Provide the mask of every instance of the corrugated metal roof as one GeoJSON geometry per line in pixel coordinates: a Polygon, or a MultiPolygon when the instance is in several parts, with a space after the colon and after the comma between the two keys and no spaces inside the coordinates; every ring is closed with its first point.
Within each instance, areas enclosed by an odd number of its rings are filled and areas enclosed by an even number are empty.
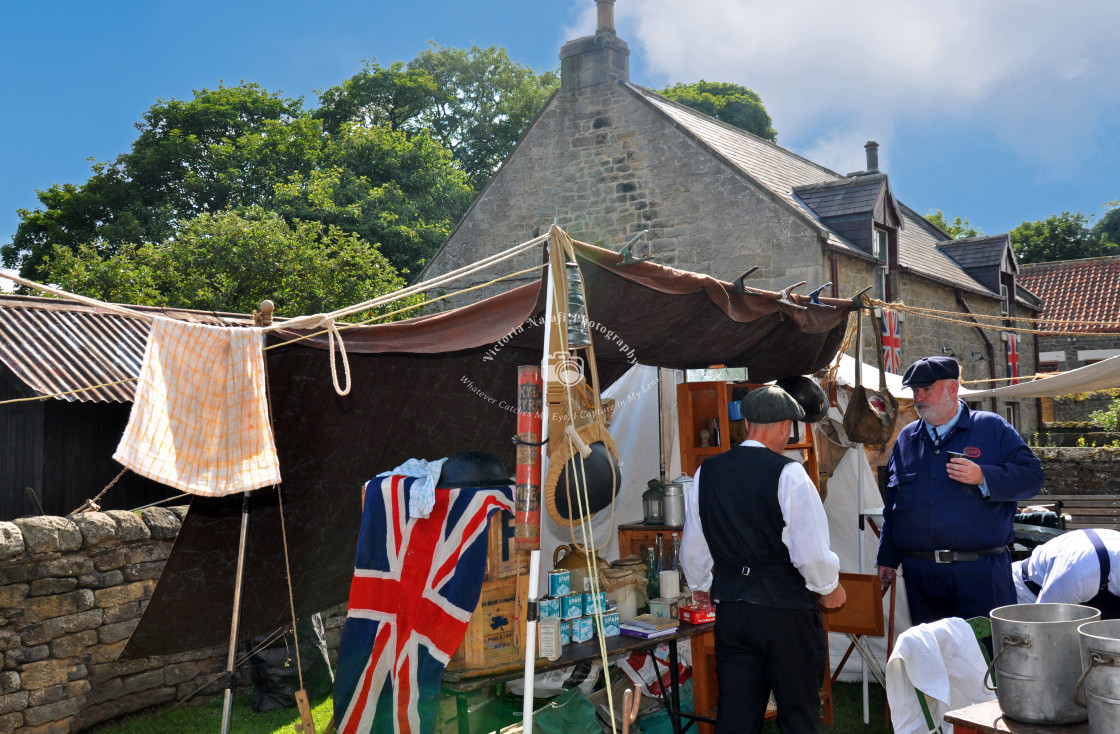
{"type": "MultiPolygon", "coordinates": [[[[71,402],[131,402],[149,331],[149,322],[77,303],[57,299],[16,296],[0,296],[0,362],[35,395],[44,396],[70,392],[57,398],[71,402]]],[[[219,325],[251,325],[251,319],[243,315],[161,308],[129,306],[134,310],[200,323],[219,325]]]]}

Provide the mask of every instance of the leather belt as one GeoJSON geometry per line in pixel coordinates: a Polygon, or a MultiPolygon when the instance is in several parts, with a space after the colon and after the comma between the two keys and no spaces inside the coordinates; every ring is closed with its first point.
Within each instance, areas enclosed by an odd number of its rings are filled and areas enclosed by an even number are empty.
{"type": "Polygon", "coordinates": [[[978,560],[981,556],[993,556],[1007,552],[1007,546],[999,546],[999,547],[969,551],[938,550],[925,552],[919,551],[900,551],[905,555],[922,560],[931,560],[939,564],[962,562],[970,562],[978,560]]]}

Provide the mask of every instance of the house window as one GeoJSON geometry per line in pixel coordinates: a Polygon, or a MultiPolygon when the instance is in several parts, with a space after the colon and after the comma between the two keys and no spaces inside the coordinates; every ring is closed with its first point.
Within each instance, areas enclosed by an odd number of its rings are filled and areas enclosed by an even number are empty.
{"type": "Polygon", "coordinates": [[[880,300],[887,301],[889,295],[887,286],[888,264],[888,250],[889,236],[886,230],[875,228],[873,242],[873,255],[879,260],[880,265],[874,269],[873,277],[874,283],[875,297],[880,300]]]}
{"type": "Polygon", "coordinates": [[[875,228],[874,232],[873,251],[873,255],[885,265],[888,259],[888,232],[879,228],[875,228]]]}
{"type": "Polygon", "coordinates": [[[1006,420],[1017,431],[1019,430],[1018,419],[1018,405],[1013,403],[1009,403],[1004,406],[1004,415],[1006,420]]]}
{"type": "Polygon", "coordinates": [[[1056,362],[1040,362],[1038,371],[1041,373],[1055,373],[1060,371],[1060,363],[1056,362]]]}
{"type": "Polygon", "coordinates": [[[1009,315],[1010,310],[1008,296],[1009,293],[1007,285],[1000,284],[1001,308],[1001,315],[1005,316],[1009,315]]]}

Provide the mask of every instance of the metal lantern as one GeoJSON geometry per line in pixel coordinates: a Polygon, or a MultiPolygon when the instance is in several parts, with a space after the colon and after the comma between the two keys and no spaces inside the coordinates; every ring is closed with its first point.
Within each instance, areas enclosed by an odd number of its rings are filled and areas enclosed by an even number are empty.
{"type": "Polygon", "coordinates": [[[643,494],[642,498],[645,524],[658,525],[663,524],[663,491],[659,483],[651,483],[649,488],[643,494]]]}

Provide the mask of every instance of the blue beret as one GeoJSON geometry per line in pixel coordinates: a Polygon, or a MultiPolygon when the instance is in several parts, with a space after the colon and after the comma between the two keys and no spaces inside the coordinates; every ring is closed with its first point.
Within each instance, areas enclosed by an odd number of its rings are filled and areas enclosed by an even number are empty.
{"type": "Polygon", "coordinates": [[[934,356],[917,360],[907,369],[903,377],[902,383],[904,387],[926,387],[939,380],[950,379],[958,379],[960,375],[960,368],[958,362],[951,357],[939,356],[934,356]]]}

